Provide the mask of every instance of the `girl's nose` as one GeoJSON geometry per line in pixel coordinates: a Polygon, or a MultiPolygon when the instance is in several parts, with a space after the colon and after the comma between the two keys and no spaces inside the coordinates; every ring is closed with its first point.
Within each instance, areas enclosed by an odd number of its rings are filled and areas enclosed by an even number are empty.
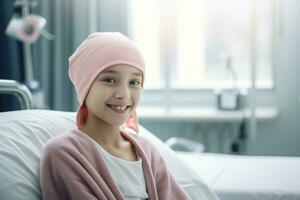
{"type": "Polygon", "coordinates": [[[129,99],[130,95],[129,92],[129,88],[126,86],[122,87],[118,87],[118,88],[115,93],[115,97],[118,99],[129,99]]]}

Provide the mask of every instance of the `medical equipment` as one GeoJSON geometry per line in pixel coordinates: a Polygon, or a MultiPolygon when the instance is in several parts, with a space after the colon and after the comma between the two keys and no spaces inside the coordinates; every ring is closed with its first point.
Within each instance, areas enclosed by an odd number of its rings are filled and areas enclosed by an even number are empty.
{"type": "Polygon", "coordinates": [[[233,67],[232,60],[232,56],[227,56],[225,61],[225,65],[227,73],[227,77],[231,77],[230,78],[232,82],[232,87],[229,89],[216,89],[214,92],[217,97],[217,108],[221,110],[237,110],[241,109],[241,99],[242,95],[244,95],[237,87],[237,74],[235,68],[233,67]]]}
{"type": "Polygon", "coordinates": [[[24,18],[19,17],[17,16],[13,16],[8,25],[6,30],[6,34],[23,42],[30,44],[36,42],[43,29],[46,24],[46,19],[40,16],[36,15],[29,15],[24,18]]]}
{"type": "Polygon", "coordinates": [[[32,58],[32,51],[31,44],[35,43],[40,36],[41,35],[50,40],[54,39],[53,35],[52,35],[45,30],[45,28],[47,21],[44,17],[34,14],[30,14],[29,10],[37,5],[37,0],[14,0],[14,11],[12,19],[9,22],[6,28],[5,32],[7,36],[17,39],[23,43],[23,51],[25,71],[25,79],[24,83],[28,87],[32,94],[34,108],[47,108],[44,97],[44,93],[42,90],[38,81],[34,79],[34,70],[32,58]]]}
{"type": "Polygon", "coordinates": [[[205,148],[205,146],[201,143],[193,141],[188,139],[175,137],[172,137],[165,141],[165,144],[169,146],[171,148],[178,151],[190,152],[199,153],[203,153],[205,148]]]}
{"type": "Polygon", "coordinates": [[[5,33],[9,36],[27,44],[31,44],[33,43],[42,35],[49,40],[53,40],[54,39],[53,35],[49,33],[44,29],[46,25],[47,21],[45,18],[39,15],[29,13],[30,8],[33,8],[37,6],[38,1],[36,0],[15,0],[14,3],[14,9],[15,11],[13,15],[6,28],[5,33]],[[19,8],[21,11],[21,13],[16,12],[19,8]]]}
{"type": "Polygon", "coordinates": [[[12,80],[8,80],[0,79],[0,94],[11,94],[17,97],[18,100],[20,104],[20,108],[23,109],[30,109],[33,107],[32,102],[32,97],[31,93],[25,85],[16,81],[12,80]]]}

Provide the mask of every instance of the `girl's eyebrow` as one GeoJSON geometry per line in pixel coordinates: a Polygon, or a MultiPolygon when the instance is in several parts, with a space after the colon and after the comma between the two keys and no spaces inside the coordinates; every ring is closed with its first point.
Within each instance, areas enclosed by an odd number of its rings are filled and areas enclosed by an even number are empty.
{"type": "MultiPolygon", "coordinates": [[[[107,69],[109,70],[105,70],[101,73],[106,73],[119,74],[119,72],[111,69],[107,69]]],[[[133,73],[131,74],[133,75],[142,77],[140,76],[142,76],[140,72],[135,72],[133,73]]]]}
{"type": "Polygon", "coordinates": [[[114,70],[108,69],[110,70],[105,70],[101,73],[110,73],[116,74],[120,73],[114,70]]]}
{"type": "Polygon", "coordinates": [[[138,72],[135,72],[131,74],[133,74],[133,75],[141,77],[142,75],[142,74],[138,72]]]}

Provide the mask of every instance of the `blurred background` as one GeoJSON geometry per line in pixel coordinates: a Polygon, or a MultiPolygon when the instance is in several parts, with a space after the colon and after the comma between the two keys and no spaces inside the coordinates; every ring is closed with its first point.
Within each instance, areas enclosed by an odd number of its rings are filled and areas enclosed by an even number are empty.
{"type": "MultiPolygon", "coordinates": [[[[297,24],[300,17],[300,1],[292,0],[160,0],[0,0],[0,7],[0,79],[15,80],[26,85],[33,94],[36,109],[45,109],[69,111],[76,111],[78,104],[75,91],[68,77],[68,58],[85,38],[92,32],[121,32],[137,43],[146,60],[146,79],[145,88],[138,112],[141,124],[164,141],[172,137],[186,138],[204,144],[206,152],[213,152],[233,154],[260,155],[300,156],[300,75],[300,28],[297,24]]],[[[20,110],[18,102],[10,95],[0,94],[0,111],[20,110]]]]}

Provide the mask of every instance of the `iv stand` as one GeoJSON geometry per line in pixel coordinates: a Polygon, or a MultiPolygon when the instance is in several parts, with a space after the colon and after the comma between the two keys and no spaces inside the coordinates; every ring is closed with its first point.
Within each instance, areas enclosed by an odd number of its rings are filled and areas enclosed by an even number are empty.
{"type": "MultiPolygon", "coordinates": [[[[33,106],[36,108],[46,108],[45,104],[43,91],[41,91],[38,81],[34,80],[33,69],[32,53],[31,44],[27,44],[26,42],[23,42],[23,52],[24,56],[25,72],[25,83],[29,89],[32,93],[33,94],[34,104],[33,106]]],[[[29,2],[28,0],[24,0],[20,2],[20,3],[22,7],[22,17],[26,18],[29,14],[29,2]]],[[[32,30],[27,30],[30,31],[32,30]]]]}
{"type": "MultiPolygon", "coordinates": [[[[24,42],[23,43],[23,52],[24,56],[25,70],[25,83],[28,84],[33,81],[33,69],[32,58],[31,45],[24,42]]],[[[24,0],[22,6],[22,17],[24,17],[24,18],[29,15],[29,5],[27,0],[24,0]]]]}

